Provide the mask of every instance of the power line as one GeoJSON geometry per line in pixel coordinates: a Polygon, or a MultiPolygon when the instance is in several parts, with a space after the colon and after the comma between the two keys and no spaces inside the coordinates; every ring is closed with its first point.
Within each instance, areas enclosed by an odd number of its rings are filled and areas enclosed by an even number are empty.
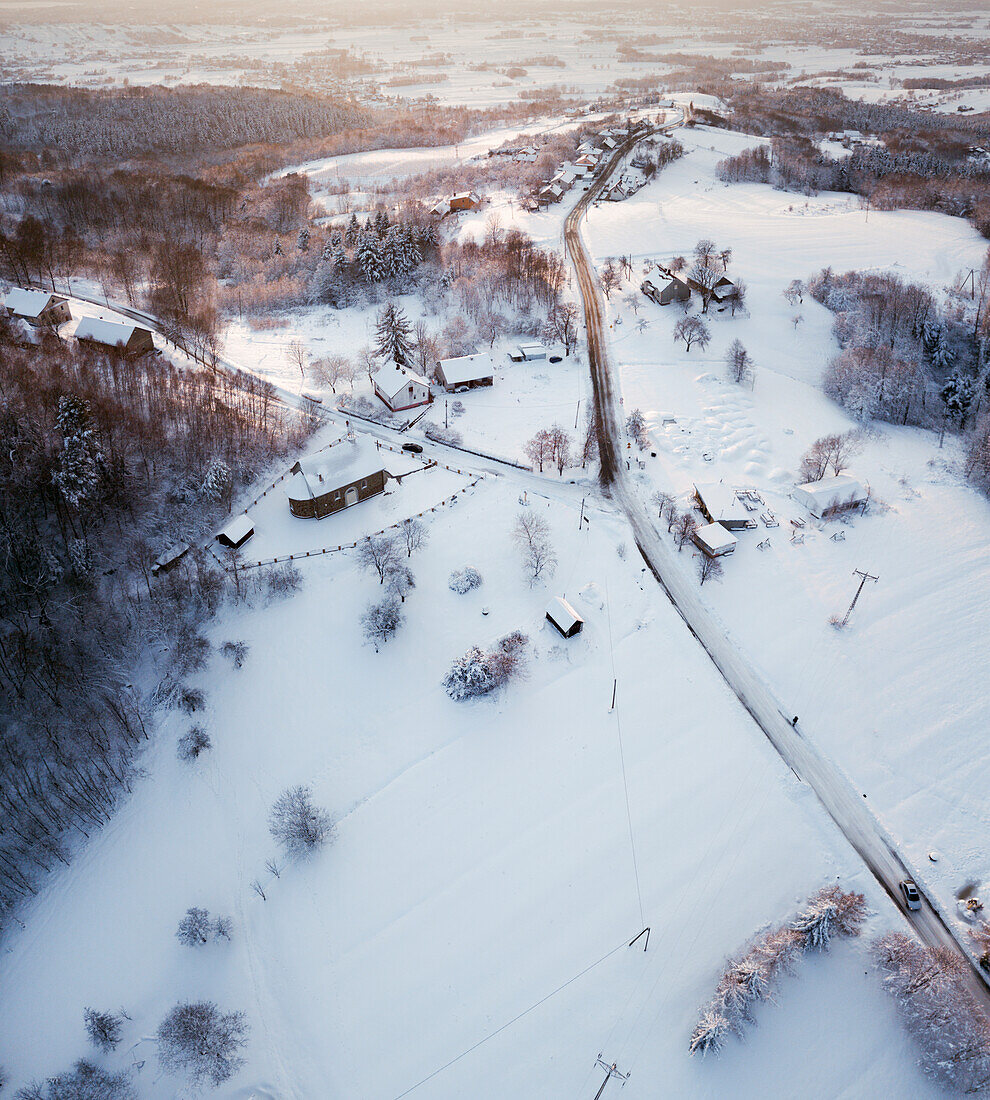
{"type": "Polygon", "coordinates": [[[559,993],[629,944],[629,940],[624,938],[620,944],[573,976],[536,1002],[447,1062],[396,1096],[394,1100],[401,1100],[491,1039],[495,1037],[559,993]]]}

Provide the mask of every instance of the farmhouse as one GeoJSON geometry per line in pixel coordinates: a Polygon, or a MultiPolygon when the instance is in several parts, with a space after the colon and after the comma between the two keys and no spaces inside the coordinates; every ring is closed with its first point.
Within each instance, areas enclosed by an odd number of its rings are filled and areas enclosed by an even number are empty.
{"type": "Polygon", "coordinates": [[[575,167],[586,169],[590,171],[596,167],[599,159],[589,153],[585,153],[577,158],[574,162],[575,167]]]}
{"type": "Polygon", "coordinates": [[[74,334],[78,340],[118,349],[128,356],[138,356],[154,350],[152,333],[147,329],[132,323],[113,321],[86,316],[80,319],[74,334]]]}
{"type": "Polygon", "coordinates": [[[720,524],[728,530],[745,529],[750,519],[746,510],[736,497],[734,491],[722,482],[695,484],[695,494],[699,505],[703,514],[710,524],[715,523],[720,524]]]}
{"type": "Polygon", "coordinates": [[[449,392],[465,387],[474,388],[493,385],[494,377],[494,363],[489,353],[476,353],[468,355],[437,361],[436,372],[437,381],[449,392]]]}
{"type": "Polygon", "coordinates": [[[569,638],[582,631],[584,621],[568,602],[563,597],[554,597],[546,609],[546,618],[559,632],[564,638],[569,638]]]}
{"type": "Polygon", "coordinates": [[[229,522],[216,536],[217,541],[228,548],[239,548],[255,533],[254,522],[247,513],[243,513],[229,522]]]}
{"type": "Polygon", "coordinates": [[[566,189],[559,183],[551,183],[542,188],[539,194],[540,201],[547,203],[555,203],[560,201],[566,189]]]}
{"type": "Polygon", "coordinates": [[[715,302],[720,303],[733,297],[736,292],[736,287],[734,283],[723,275],[715,285],[712,294],[712,298],[715,302]]]}
{"type": "Polygon", "coordinates": [[[299,518],[321,519],[384,492],[388,479],[393,476],[385,467],[383,452],[367,438],[356,439],[352,434],[334,444],[317,460],[307,461],[305,469],[298,460],[292,467],[287,496],[291,514],[299,518]]]}
{"type": "Polygon", "coordinates": [[[690,299],[691,291],[689,284],[676,276],[671,276],[667,283],[662,288],[658,288],[649,280],[644,281],[641,287],[642,292],[657,304],[662,306],[677,301],[684,301],[690,299]]]}
{"type": "Polygon", "coordinates": [[[857,479],[849,475],[840,475],[804,484],[795,488],[792,493],[793,499],[806,507],[817,518],[826,518],[854,508],[865,506],[869,496],[857,479]]]}
{"type": "Polygon", "coordinates": [[[449,199],[449,203],[451,212],[457,212],[465,210],[473,210],[478,208],[482,202],[480,198],[474,191],[469,191],[456,194],[449,199]]]}
{"type": "Polygon", "coordinates": [[[65,298],[48,292],[30,289],[13,289],[7,295],[4,302],[8,315],[20,318],[35,327],[50,325],[56,326],[71,319],[69,304],[65,298]]]}
{"type": "Polygon", "coordinates": [[[409,369],[390,362],[382,366],[370,377],[376,394],[392,412],[400,411],[429,403],[432,399],[428,381],[409,369]]]}
{"type": "Polygon", "coordinates": [[[527,343],[529,344],[522,344],[509,352],[510,359],[514,362],[520,362],[544,360],[547,356],[547,350],[543,345],[539,344],[527,343]]]}
{"type": "Polygon", "coordinates": [[[721,523],[712,523],[696,529],[692,539],[707,557],[720,557],[734,552],[738,541],[721,523]]]}

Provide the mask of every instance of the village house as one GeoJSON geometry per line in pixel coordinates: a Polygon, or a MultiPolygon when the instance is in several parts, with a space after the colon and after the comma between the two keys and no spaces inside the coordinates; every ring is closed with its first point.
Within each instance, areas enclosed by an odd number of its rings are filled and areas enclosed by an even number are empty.
{"type": "Polygon", "coordinates": [[[455,194],[449,199],[449,203],[451,212],[456,212],[477,209],[481,204],[481,199],[476,193],[471,191],[455,194]]]}
{"type": "Polygon", "coordinates": [[[155,350],[151,331],[134,323],[113,321],[101,318],[87,316],[80,319],[75,332],[76,338],[80,341],[91,343],[118,350],[128,357],[135,357],[155,350]]]}
{"type": "Polygon", "coordinates": [[[658,288],[651,280],[647,279],[641,286],[642,292],[657,304],[662,306],[675,302],[687,301],[691,295],[691,289],[687,282],[673,274],[662,288],[658,288]]]}
{"type": "Polygon", "coordinates": [[[865,507],[868,500],[868,494],[857,479],[850,475],[842,474],[797,486],[792,492],[792,498],[797,502],[804,505],[815,518],[827,518],[849,510],[865,507]]]}
{"type": "Polygon", "coordinates": [[[427,380],[409,369],[393,363],[388,363],[381,366],[371,377],[375,393],[391,411],[397,412],[429,403],[432,399],[429,384],[427,380]]]}
{"type": "Polygon", "coordinates": [[[69,304],[65,298],[52,293],[37,290],[14,288],[7,294],[4,303],[8,315],[19,318],[35,327],[56,326],[71,319],[69,304]]]}
{"type": "Polygon", "coordinates": [[[745,529],[750,523],[748,512],[736,496],[734,491],[722,482],[716,483],[696,483],[694,487],[697,501],[703,514],[710,524],[717,523],[729,530],[745,529]]]}
{"type": "Polygon", "coordinates": [[[565,188],[560,183],[550,183],[542,188],[539,194],[540,201],[547,203],[555,203],[561,200],[565,192],[565,188]]]}
{"type": "Polygon", "coordinates": [[[705,555],[712,558],[724,556],[734,552],[738,541],[721,523],[712,523],[696,529],[692,537],[694,542],[705,555]]]}
{"type": "Polygon", "coordinates": [[[470,389],[479,387],[492,386],[494,381],[494,363],[490,353],[474,353],[467,355],[438,361],[436,365],[436,379],[447,392],[453,392],[463,388],[470,389]]]}
{"type": "Polygon", "coordinates": [[[357,438],[351,433],[312,460],[307,460],[305,467],[298,460],[291,468],[291,477],[286,491],[291,514],[298,518],[319,520],[384,492],[388,480],[393,477],[385,465],[385,452],[367,437],[357,438]]]}

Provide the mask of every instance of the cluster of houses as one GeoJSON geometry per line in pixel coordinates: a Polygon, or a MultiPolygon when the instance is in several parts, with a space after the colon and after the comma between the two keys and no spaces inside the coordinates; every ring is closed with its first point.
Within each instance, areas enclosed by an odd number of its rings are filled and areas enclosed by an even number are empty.
{"type": "MultiPolygon", "coordinates": [[[[707,523],[696,529],[692,537],[696,545],[708,558],[722,557],[735,552],[738,539],[734,532],[757,529],[759,525],[753,515],[763,507],[762,498],[752,490],[735,490],[720,481],[716,483],[696,483],[694,487],[696,504],[707,523]]],[[[870,495],[855,477],[847,473],[796,486],[791,494],[792,499],[806,508],[814,519],[831,519],[846,512],[865,509],[870,495]]],[[[766,509],[761,517],[767,528],[780,526],[773,513],[766,509]]],[[[805,526],[803,521],[793,520],[795,529],[805,526]]]]}
{"type": "MultiPolygon", "coordinates": [[[[112,320],[85,315],[78,320],[74,335],[77,340],[117,351],[128,357],[134,357],[154,351],[153,337],[149,329],[126,320],[112,320]]],[[[15,288],[6,294],[3,306],[8,317],[18,320],[36,330],[48,329],[57,332],[61,325],[72,319],[69,300],[55,293],[32,289],[15,288]]]]}
{"type": "MultiPolygon", "coordinates": [[[[433,399],[430,382],[409,367],[393,363],[384,363],[370,377],[375,394],[391,412],[403,412],[416,407],[429,404],[433,399]]],[[[433,373],[439,387],[446,393],[460,393],[477,388],[494,386],[495,360],[490,352],[477,351],[469,354],[437,361],[433,373]]],[[[514,362],[529,362],[547,359],[547,350],[542,344],[521,344],[509,350],[509,358],[514,362]]]]}
{"type": "Polygon", "coordinates": [[[609,127],[595,137],[584,141],[578,146],[576,158],[571,162],[565,162],[538,192],[538,199],[541,204],[552,204],[560,201],[567,192],[579,181],[590,179],[608,160],[611,155],[628,136],[629,132],[628,127],[609,127]]]}
{"type": "MultiPolygon", "coordinates": [[[[656,273],[651,272],[641,285],[641,292],[658,305],[664,306],[671,303],[688,301],[693,291],[702,293],[704,288],[689,276],[675,271],[659,262],[656,266],[656,273]]],[[[711,301],[721,308],[736,295],[736,285],[724,274],[716,284],[711,293],[711,301]]]]}

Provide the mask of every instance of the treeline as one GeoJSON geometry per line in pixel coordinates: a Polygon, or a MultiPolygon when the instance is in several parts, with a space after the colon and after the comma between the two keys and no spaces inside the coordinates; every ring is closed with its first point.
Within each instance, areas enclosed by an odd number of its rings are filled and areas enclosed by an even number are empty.
{"type": "Polygon", "coordinates": [[[203,86],[168,89],[158,87],[93,90],[52,86],[12,85],[0,87],[0,136],[9,149],[47,153],[54,159],[79,156],[120,159],[158,155],[195,156],[259,143],[291,143],[369,124],[370,113],[351,102],[267,89],[203,86]]]}
{"type": "Polygon", "coordinates": [[[0,929],[22,899],[37,892],[44,873],[71,858],[75,836],[85,837],[109,819],[136,774],[136,752],[148,735],[148,703],[137,682],[137,669],[163,677],[159,700],[194,709],[203,704],[199,692],[183,689],[183,677],[204,664],[210,647],[198,628],[232,590],[243,597],[244,587],[204,552],[190,551],[175,570],[156,578],[151,574],[155,558],[174,543],[201,544],[225,515],[235,493],[308,433],[308,424],[275,402],[270,384],[178,369],[154,356],[132,362],[46,337],[40,347],[20,348],[12,327],[0,322],[0,431],[5,441],[0,453],[0,747],[0,929]]]}

